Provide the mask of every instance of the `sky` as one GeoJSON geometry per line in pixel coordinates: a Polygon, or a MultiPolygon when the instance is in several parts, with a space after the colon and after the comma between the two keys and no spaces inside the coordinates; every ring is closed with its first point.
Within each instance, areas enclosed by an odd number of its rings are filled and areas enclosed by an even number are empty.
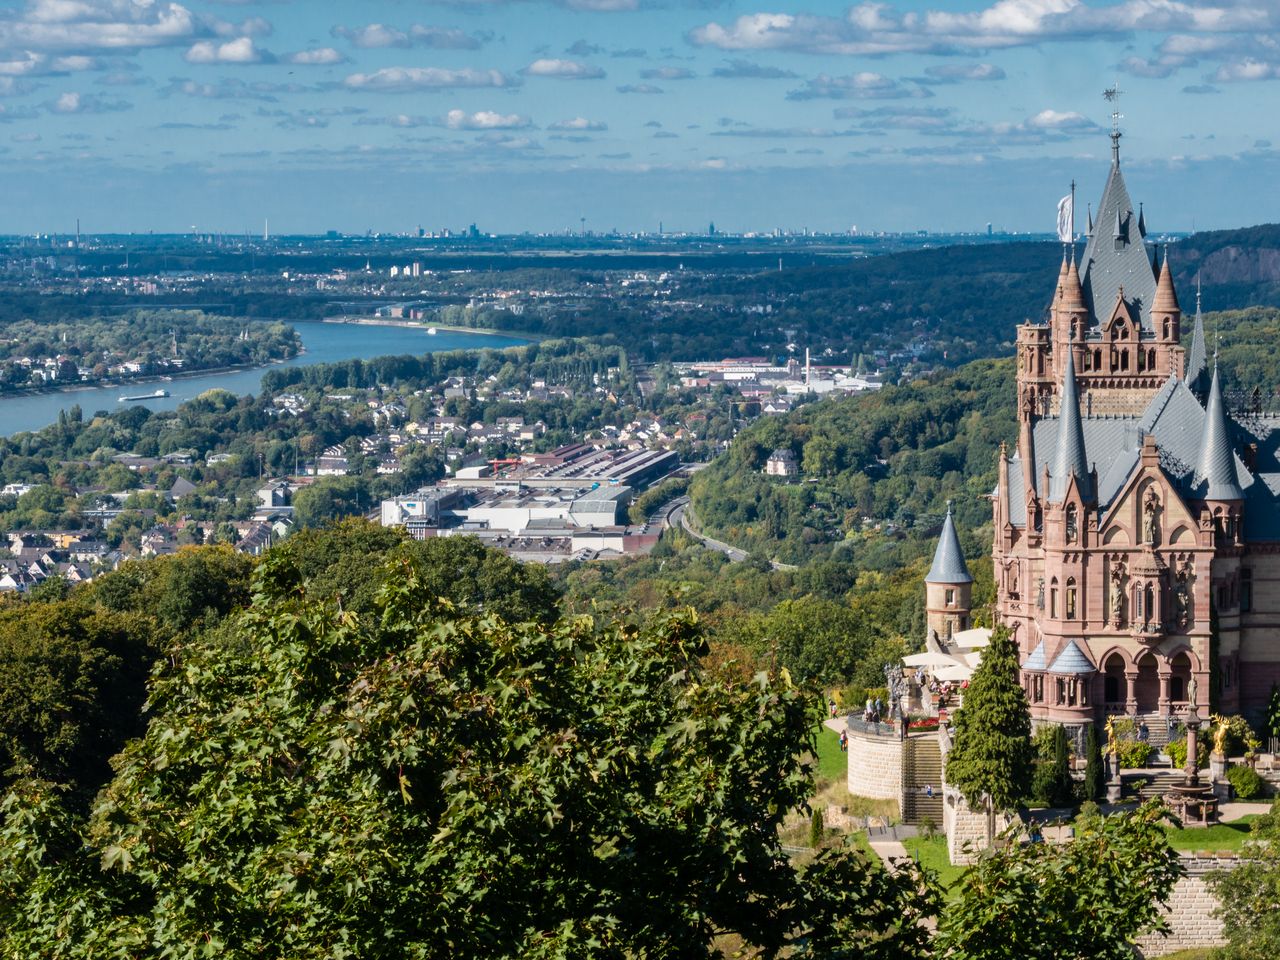
{"type": "Polygon", "coordinates": [[[1122,162],[1131,192],[1155,232],[1242,226],[1280,218],[1280,0],[1022,0],[841,3],[815,0],[0,0],[0,227],[0,233],[69,232],[79,217],[85,232],[202,231],[272,233],[431,231],[474,224],[490,232],[589,230],[791,230],[1053,230],[1056,202],[1076,179],[1079,210],[1100,195],[1109,165],[1112,106],[1101,92],[1118,83],[1122,162]]]}

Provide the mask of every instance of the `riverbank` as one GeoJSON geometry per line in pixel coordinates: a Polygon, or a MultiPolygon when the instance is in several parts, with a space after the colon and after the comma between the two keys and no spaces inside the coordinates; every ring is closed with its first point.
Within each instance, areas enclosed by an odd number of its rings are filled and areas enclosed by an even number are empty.
{"type": "MultiPolygon", "coordinates": [[[[366,326],[387,326],[426,331],[432,329],[441,332],[515,338],[532,341],[548,339],[547,335],[526,331],[491,328],[482,328],[454,325],[425,323],[421,321],[372,317],[329,317],[316,321],[303,320],[287,322],[309,323],[314,322],[366,326]]],[[[467,349],[509,349],[510,346],[496,348],[473,347],[467,349]]]]}
{"type": "Polygon", "coordinates": [[[78,381],[75,385],[59,386],[55,384],[38,387],[30,387],[12,391],[0,390],[0,400],[61,394],[72,395],[78,392],[113,390],[130,386],[183,381],[195,378],[255,370],[266,370],[273,366],[288,363],[301,357],[306,353],[305,347],[288,357],[276,359],[264,364],[240,364],[185,370],[169,374],[150,374],[124,378],[110,378],[92,381],[78,381]]]}

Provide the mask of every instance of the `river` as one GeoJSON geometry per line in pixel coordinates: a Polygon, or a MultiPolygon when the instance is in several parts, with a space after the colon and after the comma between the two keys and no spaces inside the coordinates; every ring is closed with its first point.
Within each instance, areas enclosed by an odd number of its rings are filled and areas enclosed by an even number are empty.
{"type": "Polygon", "coordinates": [[[238,395],[257,394],[265,370],[393,355],[417,355],[463,349],[502,348],[525,344],[527,340],[495,334],[441,330],[432,336],[424,328],[386,325],[301,322],[294,324],[302,340],[303,352],[286,362],[265,367],[179,377],[166,381],[131,382],[127,384],[0,398],[0,435],[36,430],[56,421],[61,410],[79,404],[87,420],[95,411],[120,409],[122,395],[142,395],[161,388],[169,390],[170,397],[131,402],[155,410],[173,410],[181,403],[211,389],[222,388],[238,395]]]}

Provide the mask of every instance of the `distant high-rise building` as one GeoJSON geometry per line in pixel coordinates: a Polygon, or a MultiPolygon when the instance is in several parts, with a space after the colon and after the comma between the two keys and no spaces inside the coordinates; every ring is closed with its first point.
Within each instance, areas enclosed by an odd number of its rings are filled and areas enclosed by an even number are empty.
{"type": "Polygon", "coordinates": [[[988,236],[993,236],[993,226],[991,222],[988,222],[986,226],[986,232],[988,236]]]}

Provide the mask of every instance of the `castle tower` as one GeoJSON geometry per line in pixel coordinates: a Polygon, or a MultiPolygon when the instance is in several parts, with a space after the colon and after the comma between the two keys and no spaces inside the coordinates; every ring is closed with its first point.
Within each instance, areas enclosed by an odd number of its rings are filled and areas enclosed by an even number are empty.
{"type": "Polygon", "coordinates": [[[966,565],[955,527],[949,500],[948,509],[930,569],[925,581],[926,589],[926,611],[927,629],[931,635],[944,639],[969,628],[973,579],[966,565]]]}

